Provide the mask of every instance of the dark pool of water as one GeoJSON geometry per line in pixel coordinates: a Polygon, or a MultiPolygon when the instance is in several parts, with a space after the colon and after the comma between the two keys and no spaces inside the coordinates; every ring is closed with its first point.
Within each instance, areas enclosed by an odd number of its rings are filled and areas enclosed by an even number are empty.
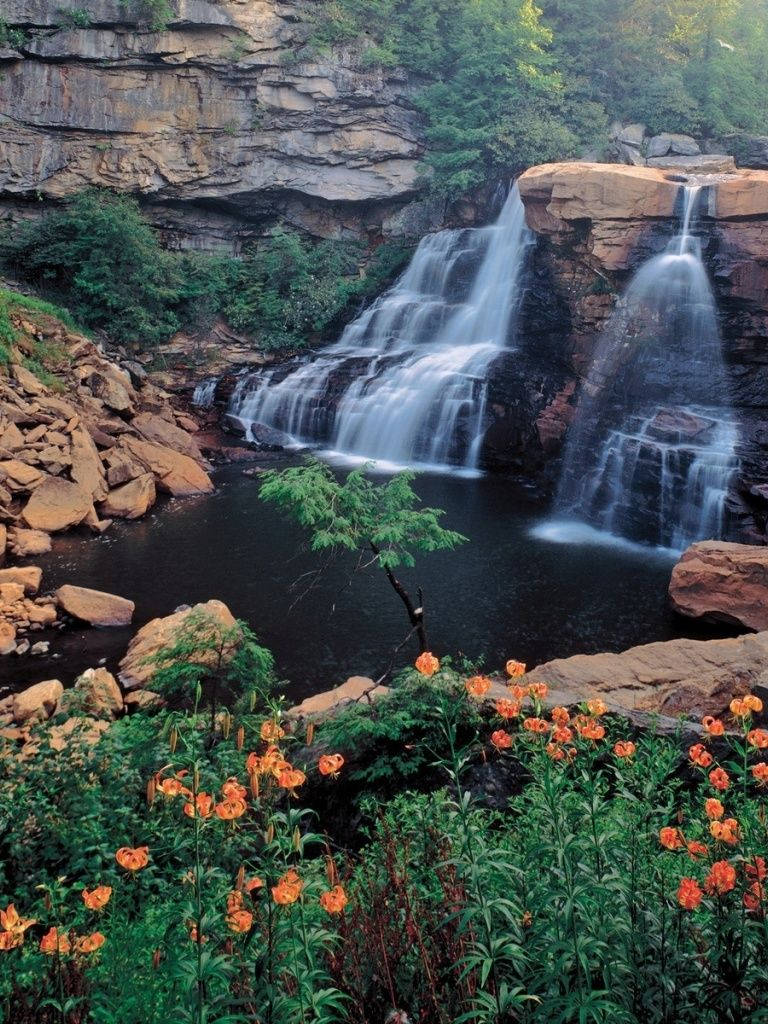
{"type": "MultiPolygon", "coordinates": [[[[143,522],[115,524],[102,538],[57,537],[53,553],[36,561],[43,567],[45,590],[69,582],[122,594],[136,602],[135,626],[124,630],[77,629],[53,635],[52,649],[60,659],[4,658],[0,670],[13,688],[55,675],[65,683],[104,657],[113,668],[137,626],[182,604],[219,598],[248,623],[275,654],[280,675],[291,682],[290,695],[300,696],[336,685],[351,674],[377,675],[388,665],[392,651],[408,631],[403,609],[379,570],[348,578],[355,559],[346,556],[330,567],[323,584],[295,606],[290,584],[317,565],[317,557],[306,551],[300,530],[274,508],[258,501],[258,478],[244,476],[238,467],[219,471],[215,495],[161,503],[143,522]]],[[[581,543],[562,544],[531,536],[530,529],[544,517],[541,507],[513,482],[500,478],[467,479],[427,474],[416,479],[416,490],[426,503],[446,509],[444,524],[471,538],[457,551],[420,556],[417,569],[400,573],[408,586],[420,582],[424,588],[431,648],[440,655],[462,653],[495,669],[511,656],[533,664],[557,657],[607,650],[697,633],[696,628],[672,615],[665,602],[672,557],[657,552],[581,543]]],[[[414,654],[412,645],[398,658],[401,665],[414,654]]]]}

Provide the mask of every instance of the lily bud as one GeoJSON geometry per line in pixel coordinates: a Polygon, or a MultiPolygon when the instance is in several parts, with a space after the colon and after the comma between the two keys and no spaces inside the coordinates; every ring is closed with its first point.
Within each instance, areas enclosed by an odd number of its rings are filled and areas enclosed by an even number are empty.
{"type": "Polygon", "coordinates": [[[293,831],[292,840],[292,845],[294,849],[298,851],[300,849],[301,841],[301,834],[297,825],[293,831]]]}
{"type": "Polygon", "coordinates": [[[326,859],[326,875],[329,885],[332,887],[336,885],[338,880],[338,876],[335,863],[329,855],[326,859]]]}
{"type": "Polygon", "coordinates": [[[251,794],[254,799],[258,799],[260,794],[260,785],[259,776],[257,772],[250,773],[250,788],[251,794]]]}
{"type": "Polygon", "coordinates": [[[200,780],[199,769],[196,765],[193,774],[193,790],[196,795],[199,791],[200,787],[200,780]]]}
{"type": "Polygon", "coordinates": [[[244,886],[245,876],[245,866],[241,865],[239,869],[236,877],[235,886],[235,891],[242,891],[244,886]]]}
{"type": "Polygon", "coordinates": [[[244,728],[241,724],[237,729],[236,736],[236,749],[239,751],[243,749],[244,743],[245,732],[244,728]]]}
{"type": "Polygon", "coordinates": [[[178,741],[179,736],[177,728],[173,726],[170,731],[169,736],[169,746],[171,753],[175,753],[178,741]]]}
{"type": "Polygon", "coordinates": [[[231,714],[227,711],[223,711],[221,717],[221,729],[223,738],[228,739],[230,734],[232,721],[231,714]]]}
{"type": "Polygon", "coordinates": [[[154,777],[152,777],[147,781],[146,792],[146,799],[149,806],[151,807],[154,801],[156,793],[156,783],[154,777]]]}
{"type": "Polygon", "coordinates": [[[274,840],[275,831],[273,823],[270,823],[265,833],[265,843],[270,844],[274,840]]]}
{"type": "Polygon", "coordinates": [[[315,728],[314,722],[310,722],[307,727],[306,734],[306,745],[309,746],[312,744],[314,736],[315,728]]]}

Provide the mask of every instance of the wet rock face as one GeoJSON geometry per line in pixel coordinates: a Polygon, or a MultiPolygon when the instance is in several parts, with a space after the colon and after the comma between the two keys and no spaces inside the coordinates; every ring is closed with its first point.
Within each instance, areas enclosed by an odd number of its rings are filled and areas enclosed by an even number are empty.
{"type": "Polygon", "coordinates": [[[690,618],[732,624],[756,631],[768,629],[768,547],[710,541],[693,544],[686,550],[673,569],[669,589],[670,603],[676,612],[690,618]]]}
{"type": "Polygon", "coordinates": [[[421,146],[419,119],[409,102],[411,86],[396,73],[362,69],[359,52],[328,60],[307,48],[319,4],[310,1],[181,0],[166,31],[153,32],[117,0],[99,0],[88,5],[89,25],[63,27],[56,6],[40,0],[9,0],[2,6],[5,22],[27,34],[17,51],[4,51],[0,91],[4,160],[0,175],[0,191],[13,213],[31,214],[23,201],[37,195],[56,200],[91,185],[121,189],[142,197],[149,215],[171,243],[199,247],[235,246],[276,215],[319,236],[363,235],[367,232],[408,233],[402,208],[415,197],[421,146]]]}

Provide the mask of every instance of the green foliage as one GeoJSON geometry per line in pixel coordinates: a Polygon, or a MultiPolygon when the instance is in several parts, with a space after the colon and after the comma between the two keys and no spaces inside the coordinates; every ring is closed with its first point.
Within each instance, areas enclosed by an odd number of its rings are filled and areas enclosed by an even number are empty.
{"type": "Polygon", "coordinates": [[[76,317],[89,326],[107,329],[116,340],[151,345],[167,338],[180,324],[173,307],[178,295],[178,282],[173,258],[161,249],[154,233],[141,217],[137,203],[128,197],[89,190],[68,200],[63,207],[39,219],[22,224],[3,246],[3,257],[18,276],[63,296],[76,317]]]}
{"type": "Polygon", "coordinates": [[[16,338],[16,333],[10,318],[10,305],[7,297],[7,293],[0,291],[0,364],[6,365],[10,363],[11,354],[11,350],[16,338]]]}
{"type": "Polygon", "coordinates": [[[90,11],[85,8],[60,8],[58,12],[62,20],[62,25],[67,27],[82,28],[87,28],[91,25],[92,17],[90,11]]]}
{"type": "Polygon", "coordinates": [[[162,31],[168,27],[174,16],[174,10],[169,0],[121,0],[121,2],[132,15],[136,17],[152,31],[162,31]]]}
{"type": "MultiPolygon", "coordinates": [[[[63,300],[82,323],[105,330],[116,340],[146,348],[158,344],[182,326],[201,334],[209,330],[217,316],[224,314],[237,329],[251,334],[262,349],[300,348],[336,329],[360,301],[379,293],[403,266],[411,250],[401,242],[382,243],[366,262],[359,243],[307,240],[291,230],[277,229],[242,259],[216,254],[164,251],[133,199],[93,189],[72,198],[61,208],[17,227],[2,243],[0,254],[14,275],[63,300]]],[[[19,305],[58,316],[73,329],[79,329],[71,314],[39,299],[14,299],[19,305]]]]}
{"type": "Polygon", "coordinates": [[[12,28],[5,19],[0,16],[0,47],[4,47],[17,48],[23,46],[26,40],[26,34],[22,29],[16,28],[12,28]]]}
{"type": "Polygon", "coordinates": [[[481,718],[477,707],[463,700],[463,682],[460,674],[446,666],[441,673],[439,684],[435,684],[409,669],[396,681],[390,693],[371,704],[362,702],[350,705],[321,725],[319,732],[320,740],[328,749],[342,753],[350,762],[349,777],[355,782],[388,792],[402,785],[413,785],[426,773],[443,738],[439,722],[424,711],[440,700],[453,701],[459,710],[457,726],[466,740],[480,726],[481,718]]]}
{"type": "Polygon", "coordinates": [[[278,504],[310,533],[311,550],[345,549],[351,551],[362,551],[373,545],[378,549],[377,562],[386,569],[415,565],[414,551],[427,552],[454,548],[467,539],[460,534],[443,528],[439,523],[444,510],[417,506],[419,499],[411,486],[415,474],[402,471],[384,484],[375,484],[366,475],[366,467],[350,472],[342,484],[326,464],[309,457],[303,466],[265,472],[260,489],[260,499],[278,504]]]}

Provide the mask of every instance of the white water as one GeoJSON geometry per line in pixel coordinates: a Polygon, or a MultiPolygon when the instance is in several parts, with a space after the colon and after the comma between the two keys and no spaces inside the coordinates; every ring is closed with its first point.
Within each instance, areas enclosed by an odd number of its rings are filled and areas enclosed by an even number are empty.
{"type": "Polygon", "coordinates": [[[566,451],[556,504],[557,516],[587,523],[607,535],[679,550],[696,540],[721,537],[725,530],[725,501],[735,468],[737,433],[727,402],[728,387],[714,299],[702,258],[700,241],[693,232],[700,188],[684,187],[681,227],[662,254],[647,261],[633,278],[604,331],[586,379],[566,451]]]}
{"type": "Polygon", "coordinates": [[[195,406],[204,408],[208,408],[213,404],[218,378],[209,378],[200,382],[195,388],[193,394],[192,401],[195,406]]]}
{"type": "Polygon", "coordinates": [[[242,379],[233,395],[229,410],[250,430],[257,423],[284,431],[296,443],[325,443],[337,455],[376,460],[398,465],[476,468],[486,424],[487,374],[490,364],[505,348],[514,347],[515,323],[522,292],[521,271],[532,236],[525,226],[523,206],[516,187],[510,193],[495,224],[483,228],[440,232],[424,238],[400,280],[345,329],[339,341],[280,380],[280,369],[242,379]]]}

